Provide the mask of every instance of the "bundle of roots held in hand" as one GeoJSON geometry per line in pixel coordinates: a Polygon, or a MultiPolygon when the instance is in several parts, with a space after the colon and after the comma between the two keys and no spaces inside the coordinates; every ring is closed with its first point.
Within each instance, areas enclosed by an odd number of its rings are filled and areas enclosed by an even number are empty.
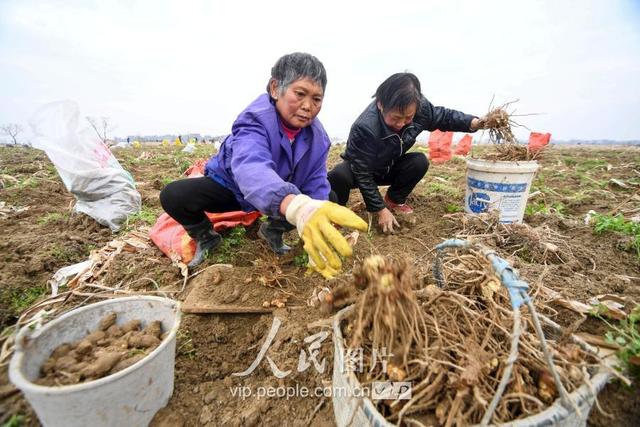
{"type": "Polygon", "coordinates": [[[116,313],[110,313],[101,320],[97,330],[91,333],[81,340],[73,343],[65,343],[57,347],[41,368],[41,377],[35,382],[40,385],[51,386],[58,386],[74,384],[95,380],[122,370],[136,363],[160,345],[162,338],[162,329],[160,321],[152,321],[143,328],[140,320],[132,320],[119,327],[116,323],[117,317],[116,313]]]}
{"type": "Polygon", "coordinates": [[[512,124],[509,113],[501,106],[490,111],[485,117],[485,127],[489,129],[490,137],[491,141],[498,143],[504,142],[509,143],[515,143],[516,141],[511,128],[511,124],[512,124]]]}
{"type": "Polygon", "coordinates": [[[492,109],[485,117],[485,128],[488,129],[490,141],[495,144],[492,151],[482,156],[485,160],[507,161],[525,161],[535,159],[539,152],[531,153],[525,145],[520,145],[514,135],[512,127],[521,126],[513,120],[512,115],[505,109],[512,103],[508,103],[502,106],[492,109]]]}
{"type": "MultiPolygon", "coordinates": [[[[377,256],[367,258],[362,265],[354,270],[355,285],[364,288],[343,329],[347,347],[354,355],[359,348],[363,349],[364,369],[353,372],[364,386],[376,381],[408,381],[412,384],[411,398],[407,400],[383,400],[374,402],[381,413],[391,422],[430,425],[460,426],[480,423],[495,395],[506,367],[513,338],[514,317],[508,293],[495,276],[486,258],[478,251],[448,254],[443,260],[444,287],[428,284],[424,289],[416,290],[417,281],[406,262],[390,260],[377,256]]],[[[522,332],[519,339],[518,354],[507,386],[490,418],[490,423],[503,423],[541,412],[559,396],[527,309],[521,310],[522,332]]],[[[564,387],[570,392],[588,381],[598,363],[597,359],[563,335],[547,341],[564,387]]]]}

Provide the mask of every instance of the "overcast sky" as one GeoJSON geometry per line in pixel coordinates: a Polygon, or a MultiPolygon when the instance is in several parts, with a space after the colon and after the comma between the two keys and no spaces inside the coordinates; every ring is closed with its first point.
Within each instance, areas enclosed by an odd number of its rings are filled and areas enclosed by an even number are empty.
{"type": "MultiPolygon", "coordinates": [[[[62,1],[0,0],[0,123],[17,122],[26,127],[29,116],[43,103],[61,99],[77,100],[83,115],[108,116],[117,127],[115,135],[200,132],[215,135],[228,133],[235,117],[265,89],[271,67],[282,54],[298,51],[310,52],[323,62],[329,75],[326,96],[319,117],[330,136],[345,138],[354,119],[365,108],[378,85],[392,73],[407,70],[416,74],[422,82],[423,93],[433,103],[477,115],[485,114],[494,94],[494,105],[517,99],[516,113],[542,113],[516,119],[533,130],[551,132],[556,139],[640,139],[640,0],[524,1],[314,1],[116,1],[62,1]]],[[[529,132],[523,129],[517,135],[525,139],[529,132]]]]}

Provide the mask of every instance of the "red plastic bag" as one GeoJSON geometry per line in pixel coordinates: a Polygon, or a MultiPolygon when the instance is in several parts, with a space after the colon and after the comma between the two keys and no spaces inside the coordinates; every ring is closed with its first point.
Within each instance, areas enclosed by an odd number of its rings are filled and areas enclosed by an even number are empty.
{"type": "Polygon", "coordinates": [[[206,159],[199,159],[183,173],[185,175],[190,178],[195,177],[199,177],[204,176],[204,174],[205,166],[208,160],[206,159]]]}
{"type": "Polygon", "coordinates": [[[543,149],[550,142],[551,134],[547,133],[531,132],[529,137],[528,148],[529,152],[535,153],[543,149]]]}
{"type": "Polygon", "coordinates": [[[472,143],[472,139],[471,135],[467,134],[462,137],[462,138],[458,143],[454,152],[454,154],[464,156],[466,156],[470,151],[472,143]]]}
{"type": "MultiPolygon", "coordinates": [[[[150,238],[163,253],[172,259],[177,259],[186,264],[190,262],[193,257],[196,245],[194,240],[188,235],[183,227],[166,213],[162,213],[150,231],[150,238]]],[[[219,231],[239,225],[249,226],[255,222],[262,214],[256,211],[248,212],[236,211],[221,213],[205,213],[212,223],[215,230],[219,231]]]]}
{"type": "Polygon", "coordinates": [[[434,130],[430,135],[428,145],[429,143],[429,152],[430,160],[434,163],[444,163],[452,158],[451,145],[452,144],[453,132],[443,132],[439,130],[434,130]]]}
{"type": "MultiPolygon", "coordinates": [[[[186,264],[192,260],[195,250],[196,244],[186,232],[182,225],[181,225],[166,213],[162,213],[150,231],[150,238],[166,256],[172,259],[177,259],[186,264]]],[[[254,223],[262,214],[257,211],[248,212],[240,211],[233,211],[222,213],[205,213],[212,223],[215,230],[219,231],[241,225],[248,226],[254,223]]],[[[200,177],[204,175],[204,170],[207,159],[199,160],[186,170],[184,174],[191,178],[200,177]]]]}

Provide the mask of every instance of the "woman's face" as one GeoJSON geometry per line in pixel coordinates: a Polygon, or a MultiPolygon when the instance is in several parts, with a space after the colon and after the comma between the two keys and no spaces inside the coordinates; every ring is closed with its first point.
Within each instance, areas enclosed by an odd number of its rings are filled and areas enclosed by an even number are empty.
{"type": "Polygon", "coordinates": [[[397,132],[412,122],[417,110],[417,104],[412,104],[408,106],[402,112],[398,109],[387,111],[383,108],[379,101],[377,105],[381,112],[384,120],[385,124],[393,130],[397,132]]]}
{"type": "Polygon", "coordinates": [[[305,78],[292,82],[282,95],[277,87],[274,80],[271,81],[270,88],[271,95],[275,100],[276,109],[287,126],[294,128],[302,128],[310,125],[313,120],[319,113],[322,105],[323,97],[323,90],[321,85],[308,78],[305,78]]]}

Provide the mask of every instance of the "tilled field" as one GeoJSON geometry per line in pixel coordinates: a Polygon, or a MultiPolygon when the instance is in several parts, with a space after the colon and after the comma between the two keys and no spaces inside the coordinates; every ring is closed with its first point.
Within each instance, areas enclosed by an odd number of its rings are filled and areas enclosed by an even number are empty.
{"type": "MultiPolygon", "coordinates": [[[[95,283],[107,289],[125,289],[129,292],[166,292],[183,301],[196,284],[217,283],[215,295],[226,301],[262,307],[264,302],[283,302],[285,306],[270,314],[184,315],[178,338],[174,394],[167,407],[156,416],[153,425],[334,425],[330,397],[256,397],[261,387],[322,389],[331,385],[332,357],[331,331],[322,320],[330,316],[326,307],[311,307],[308,302],[325,287],[333,289],[350,285],[352,267],[372,253],[408,260],[422,279],[432,274],[433,246],[445,239],[466,234],[470,227],[461,214],[465,188],[465,162],[458,158],[442,165],[433,166],[408,201],[415,209],[413,221],[405,221],[399,233],[387,237],[376,231],[360,236],[343,275],[328,283],[315,274],[306,276],[301,248],[282,258],[274,257],[256,235],[257,224],[244,231],[226,230],[227,243],[193,273],[202,272],[184,283],[180,270],[151,243],[148,248],[119,252],[95,283]],[[275,316],[282,322],[266,354],[280,371],[291,373],[278,380],[266,358],[247,376],[230,375],[247,370],[257,357],[275,316]],[[300,370],[298,363],[311,345],[304,339],[313,335],[321,339],[317,361],[300,370]],[[207,268],[215,264],[232,264],[234,269],[207,268]]],[[[567,298],[585,302],[598,294],[616,294],[640,303],[640,258],[633,237],[606,227],[598,235],[583,219],[590,210],[613,218],[618,213],[629,219],[640,212],[640,148],[552,148],[546,152],[535,180],[524,221],[555,248],[553,257],[497,233],[495,239],[484,240],[519,270],[523,279],[545,285],[567,298]]],[[[144,206],[116,236],[84,215],[72,214],[73,200],[44,153],[33,149],[0,147],[0,222],[3,238],[0,245],[0,328],[10,328],[25,309],[52,293],[47,281],[59,268],[85,260],[90,253],[131,232],[143,237],[161,212],[158,195],[163,186],[177,178],[197,159],[210,157],[213,146],[200,146],[193,154],[182,153],[179,147],[145,146],[139,149],[116,150],[114,154],[135,178],[144,206]]],[[[594,425],[632,426],[640,420],[640,400],[636,385],[630,389],[614,381],[600,396],[600,405],[613,419],[593,411],[589,423],[594,425]]],[[[38,425],[35,415],[23,398],[9,383],[5,365],[0,370],[0,424],[22,421],[22,425],[38,425]]],[[[608,329],[598,319],[588,317],[579,330],[601,335],[608,329]]],[[[348,205],[368,221],[359,196],[355,190],[348,205]]],[[[104,293],[74,298],[73,304],[86,304],[110,296],[104,293]]],[[[330,154],[330,166],[338,161],[338,147],[330,154]]],[[[288,242],[298,244],[296,235],[290,232],[288,242]]]]}

